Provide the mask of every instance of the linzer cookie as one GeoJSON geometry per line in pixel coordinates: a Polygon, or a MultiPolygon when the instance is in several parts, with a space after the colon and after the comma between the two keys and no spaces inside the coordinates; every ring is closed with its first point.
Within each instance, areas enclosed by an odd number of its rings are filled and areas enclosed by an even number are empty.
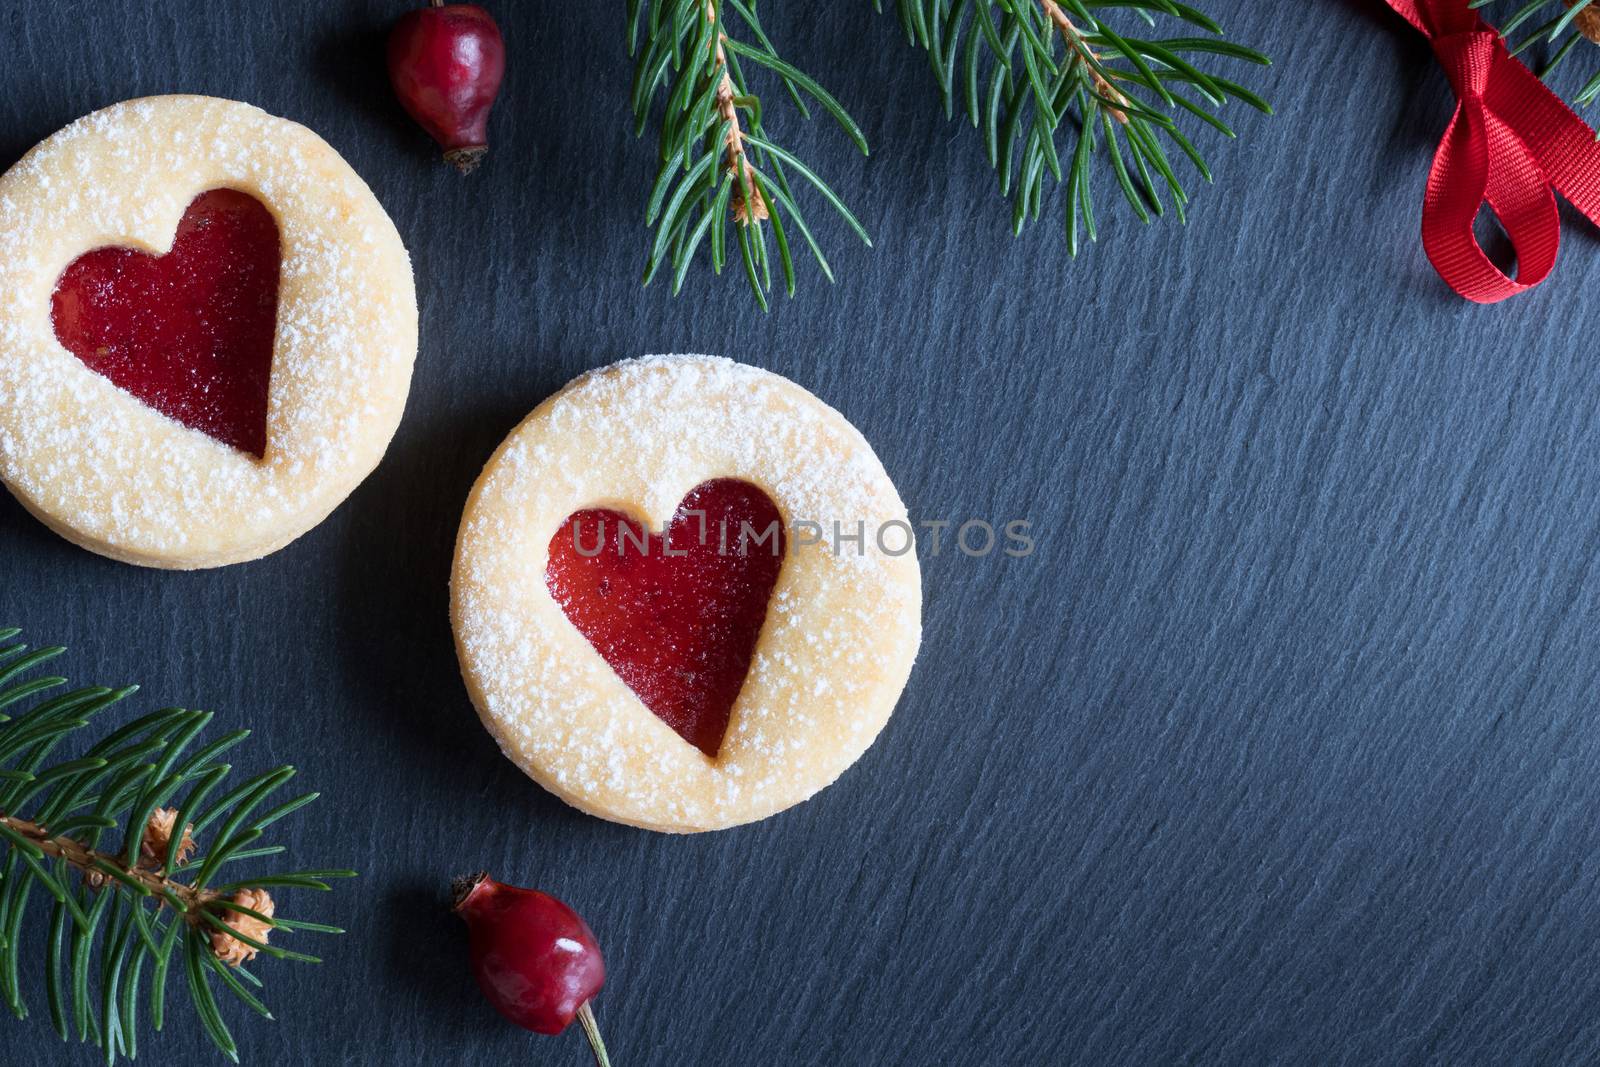
{"type": "Polygon", "coordinates": [[[703,831],[758,820],[811,797],[857,760],[884,727],[908,678],[920,641],[920,572],[903,503],[869,444],[841,415],[792,382],[755,368],[700,355],[627,361],[580,377],[535,410],[494,453],[470,496],[460,529],[452,586],[453,621],[462,668],[473,702],[505,753],[535,780],[574,806],[608,819],[663,831],[703,831]]]}
{"type": "Polygon", "coordinates": [[[403,411],[416,349],[416,302],[409,261],[396,229],[361,178],[314,132],[241,103],[199,96],[167,96],[128,101],[89,115],[45,140],[0,179],[0,477],[27,508],[68,540],[118,560],[163,568],[209,567],[252,559],[273,551],[315,526],[371,471],[385,451],[403,411]]]}

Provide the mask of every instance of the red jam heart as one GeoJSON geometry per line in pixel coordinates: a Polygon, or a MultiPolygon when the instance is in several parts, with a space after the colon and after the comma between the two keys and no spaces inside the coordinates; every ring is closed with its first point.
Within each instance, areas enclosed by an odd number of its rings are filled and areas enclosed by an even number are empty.
{"type": "Polygon", "coordinates": [[[268,392],[276,325],[281,253],[278,226],[270,211],[250,195],[231,189],[213,189],[193,200],[179,223],[171,252],[158,258],[123,246],[98,248],[79,257],[65,270],[52,297],[52,319],[59,342],[88,366],[157,411],[237,449],[261,458],[265,451],[268,392]]]}
{"type": "Polygon", "coordinates": [[[683,500],[663,536],[614,509],[587,509],[574,513],[550,541],[546,582],[550,593],[576,627],[643,703],[688,742],[714,758],[727,730],[732,709],[745,680],[783,559],[785,539],[779,510],[760,488],[736,479],[716,479],[697,486],[683,500]]]}

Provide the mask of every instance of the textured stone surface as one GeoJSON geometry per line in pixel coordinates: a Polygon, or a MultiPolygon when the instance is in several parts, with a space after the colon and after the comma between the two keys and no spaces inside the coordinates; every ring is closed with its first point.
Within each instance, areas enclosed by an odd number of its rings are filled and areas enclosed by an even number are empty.
{"type": "MultiPolygon", "coordinates": [[[[1578,1063],[1600,1058],[1600,772],[1600,573],[1600,377],[1593,362],[1600,252],[1592,230],[1574,225],[1554,281],[1503,307],[1477,309],[1445,292],[1423,260],[1416,229],[1427,161],[1451,104],[1426,47],[1367,1],[1205,5],[1279,62],[1260,79],[1280,117],[1238,116],[1242,140],[1212,152],[1219,185],[1199,191],[1192,224],[1144,229],[1105,199],[1102,243],[1073,263],[1059,242],[1059,215],[1015,242],[974,136],[938,115],[924,58],[865,3],[770,5],[778,42],[856,111],[875,150],[863,161],[823,122],[804,126],[770,93],[774,126],[826,171],[876,236],[870,253],[814,208],[842,281],[830,289],[805,270],[802,298],[761,317],[737,278],[692,277],[685,299],[638,287],[651,147],[628,137],[621,3],[498,3],[513,57],[487,167],[466,182],[440,164],[386,96],[380,29],[405,3],[145,4],[65,0],[0,12],[0,156],[6,162],[79,113],[131,95],[179,90],[235,96],[316,127],[371,183],[413,250],[424,337],[410,410],[384,465],[330,520],[290,549],[257,564],[190,576],[134,570],[76,551],[0,499],[0,615],[71,646],[75,677],[144,683],[147,704],[188,703],[257,729],[245,765],[292,760],[327,799],[283,828],[301,862],[360,867],[355,886],[284,907],[353,928],[321,968],[263,965],[276,1025],[229,1004],[247,1064],[580,1064],[582,1038],[536,1039],[501,1025],[470,987],[461,932],[440,905],[448,877],[478,867],[561,894],[584,911],[609,952],[612,980],[599,1005],[619,1067],[745,1064],[1578,1063]],[[752,828],[681,840],[615,827],[563,809],[500,757],[468,708],[450,646],[445,583],[455,523],[472,479],[496,442],[537,402],[579,370],[644,351],[727,353],[787,374],[841,409],[874,443],[919,518],[1032,518],[1040,548],[1030,560],[925,559],[928,641],[900,711],[864,761],[811,804],[752,828]]],[[[33,1021],[0,1023],[8,1062],[88,1064],[90,1052],[54,1045],[36,985],[33,1021]]],[[[140,1052],[176,1064],[217,1062],[185,1006],[140,1052]]]]}

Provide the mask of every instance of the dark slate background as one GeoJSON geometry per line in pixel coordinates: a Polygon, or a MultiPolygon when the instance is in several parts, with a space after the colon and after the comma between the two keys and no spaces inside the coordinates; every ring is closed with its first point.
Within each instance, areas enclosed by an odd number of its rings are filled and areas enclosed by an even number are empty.
{"type": "MultiPolygon", "coordinates": [[[[629,137],[621,3],[494,2],[513,55],[486,170],[467,181],[442,168],[387,95],[381,33],[405,3],[52,2],[0,15],[0,155],[6,163],[80,113],[135,95],[181,91],[233,96],[313,126],[374,186],[414,255],[424,329],[410,409],[384,464],[325,525],[271,559],[204,574],[165,574],[110,563],[68,546],[0,499],[0,616],[70,646],[76,679],[144,683],[144,704],[188,703],[255,730],[243,767],[290,760],[326,799],[283,828],[301,865],[354,865],[365,876],[336,894],[287,901],[296,913],[350,926],[323,966],[264,965],[275,1025],[228,1005],[248,1064],[582,1064],[582,1037],[535,1038],[500,1023],[470,985],[462,930],[440,903],[450,875],[478,867],[558,893],[585,913],[607,949],[612,978],[598,1005],[619,1067],[744,1064],[1581,1063],[1600,1057],[1600,731],[1594,724],[1600,617],[1600,379],[1594,361],[1600,246],[1579,223],[1553,281],[1489,310],[1452,297],[1429,270],[1416,239],[1422,182],[1451,100],[1424,44],[1370,1],[1204,5],[1278,62],[1252,79],[1279,107],[1274,120],[1238,110],[1239,143],[1206,142],[1218,174],[1187,226],[1141,227],[1104,193],[1102,243],[1074,262],[1063,251],[1058,216],[1015,241],[974,134],[942,119],[923,57],[865,3],[771,5],[779,45],[855,110],[874,148],[864,161],[829,124],[799,122],[771,92],[772,127],[833,179],[878,240],[870,253],[814,207],[841,281],[831,288],[805,269],[800,298],[761,316],[738,278],[696,273],[684,298],[638,287],[652,146],[629,137]],[[787,374],[845,412],[875,445],[918,519],[1032,519],[1040,548],[1029,560],[925,559],[926,648],[896,718],[859,765],[810,804],[748,829],[677,839],[615,826],[564,809],[500,757],[466,702],[451,649],[445,585],[457,518],[480,463],[523,414],[578,371],[642,352],[720,352],[787,374]]],[[[39,1018],[2,1024],[6,1062],[89,1064],[91,1051],[56,1045],[39,1018]]],[[[217,1062],[184,1006],[158,1041],[163,1063],[217,1062]]]]}

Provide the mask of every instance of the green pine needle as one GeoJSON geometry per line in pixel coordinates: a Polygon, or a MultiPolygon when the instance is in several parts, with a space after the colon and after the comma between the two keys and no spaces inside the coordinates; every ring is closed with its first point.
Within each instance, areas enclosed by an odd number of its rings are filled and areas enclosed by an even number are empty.
{"type": "Polygon", "coordinates": [[[1592,52],[1593,42],[1586,39],[1577,20],[1587,11],[1600,13],[1600,3],[1591,0],[1536,0],[1471,0],[1468,7],[1485,10],[1485,17],[1496,25],[1511,55],[1521,58],[1531,66],[1541,79],[1548,79],[1574,55],[1588,55],[1588,70],[1575,90],[1563,94],[1572,106],[1587,107],[1600,95],[1600,53],[1592,52]]]}
{"type": "Polygon", "coordinates": [[[1084,242],[1097,239],[1093,172],[1108,169],[1124,199],[1142,223],[1165,214],[1164,194],[1171,197],[1181,222],[1189,195],[1167,152],[1175,148],[1206,183],[1212,178],[1204,158],[1182,127],[1195,122],[1231,138],[1234,132],[1213,112],[1233,99],[1270,115],[1272,109],[1259,95],[1200,66],[1211,58],[1267,66],[1271,60],[1256,50],[1226,40],[1215,20],[1175,0],[894,0],[909,41],[928,52],[948,116],[960,109],[981,134],[1002,195],[1012,200],[1012,229],[1018,234],[1041,215],[1046,178],[1066,186],[1065,228],[1068,250],[1075,256],[1084,242]],[[1167,24],[1188,27],[1180,35],[1161,38],[1133,34],[1135,28],[1158,29],[1167,24]]]}
{"type": "Polygon", "coordinates": [[[645,220],[654,230],[644,272],[645,285],[669,266],[673,293],[679,293],[691,264],[704,248],[716,274],[728,264],[730,238],[758,306],[767,309],[774,276],[774,254],[786,294],[796,294],[796,274],[787,225],[799,233],[828,281],[833,274],[798,205],[785,168],[792,168],[870,246],[866,231],[826,182],[791,153],[780,147],[765,127],[762,103],[747,79],[743,61],[777,79],[802,116],[808,118],[813,104],[830,116],[864,155],[869,150],[864,134],[842,105],[813,79],[780,56],[757,16],[757,0],[629,0],[627,19],[635,66],[632,100],[637,133],[658,123],[660,169],[647,200],[645,220]],[[773,240],[769,245],[765,227],[770,224],[773,240]]]}
{"type": "MultiPolygon", "coordinates": [[[[1175,150],[1204,182],[1211,181],[1210,167],[1184,127],[1207,128],[1232,139],[1235,131],[1214,112],[1234,100],[1270,115],[1264,98],[1210,69],[1214,62],[1268,65],[1265,54],[1228,40],[1214,19],[1177,0],[894,0],[907,39],[926,51],[948,116],[963,111],[981,135],[1002,196],[1011,199],[1014,233],[1042,216],[1046,180],[1066,187],[1065,236],[1072,255],[1097,236],[1093,171],[1107,169],[1136,216],[1144,223],[1166,215],[1168,197],[1177,220],[1185,222],[1189,194],[1169,152],[1175,150]],[[1173,36],[1142,35],[1167,26],[1183,28],[1173,36]]],[[[628,0],[629,42],[635,61],[632,102],[637,133],[658,124],[660,169],[647,199],[645,222],[654,230],[643,276],[646,285],[668,266],[674,295],[680,291],[692,262],[704,249],[718,275],[730,263],[729,238],[759,306],[768,308],[775,250],[786,293],[795,295],[796,281],[789,231],[797,232],[830,283],[834,274],[801,211],[787,172],[791,170],[870,247],[868,233],[829,184],[770,135],[764,126],[761,101],[747,83],[741,61],[776,78],[805,118],[813,105],[830,115],[864,154],[868,145],[858,125],[835,98],[778,52],[757,16],[757,0],[628,0]]],[[[1590,0],[1582,0],[1555,28],[1566,28],[1590,0]]],[[[1584,92],[1585,101],[1600,95],[1599,77],[1584,92]]],[[[1567,58],[1570,48],[1557,54],[1550,67],[1567,58]]]]}
{"type": "Polygon", "coordinates": [[[247,730],[226,734],[189,752],[213,719],[212,713],[170,707],[133,720],[106,734],[76,758],[50,763],[54,751],[136,690],[89,687],[46,696],[66,685],[64,677],[26,677],[32,670],[64,653],[60,647],[33,651],[15,640],[20,630],[0,630],[0,706],[14,709],[10,719],[0,715],[0,999],[20,1020],[29,1014],[21,979],[21,933],[29,917],[48,923],[42,969],[51,1022],[60,1038],[95,1042],[108,1065],[138,1053],[139,1005],[146,1003],[150,1028],[159,1031],[165,1022],[168,975],[179,953],[198,1019],[220,1052],[237,1063],[239,1053],[211,987],[212,978],[255,1014],[273,1016],[241,979],[259,987],[259,978],[222,962],[210,946],[220,931],[272,958],[315,963],[317,959],[230,928],[226,914],[240,912],[278,932],[343,933],[337,926],[269,917],[233,901],[229,895],[246,888],[327,888],[329,879],[355,876],[351,871],[283,871],[208,889],[208,883],[225,864],[281,854],[282,846],[244,847],[258,842],[267,827],[318,798],[313,792],[261,809],[294,774],[292,767],[272,770],[207,803],[232,768],[215,758],[244,739],[247,730]],[[175,827],[189,827],[196,838],[211,824],[217,825],[206,858],[179,864],[180,832],[154,861],[141,856],[147,826],[157,809],[175,811],[175,827]],[[114,848],[101,841],[109,831],[118,835],[114,848]]]}

